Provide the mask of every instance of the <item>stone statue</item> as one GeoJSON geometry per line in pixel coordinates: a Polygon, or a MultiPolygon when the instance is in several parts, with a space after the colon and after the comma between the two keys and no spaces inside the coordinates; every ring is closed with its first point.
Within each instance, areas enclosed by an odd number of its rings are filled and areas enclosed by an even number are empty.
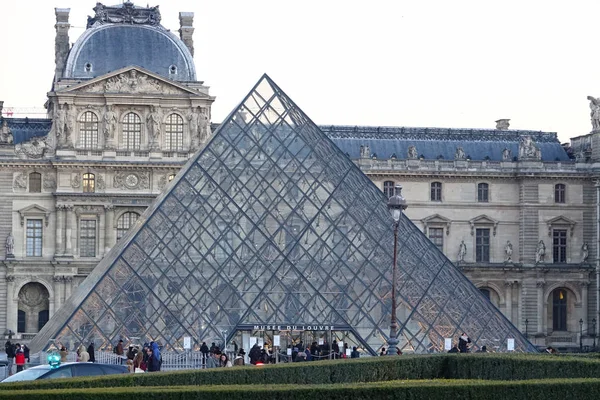
{"type": "Polygon", "coordinates": [[[500,119],[494,122],[496,122],[496,129],[499,130],[508,130],[510,125],[510,119],[500,119]]]}
{"type": "Polygon", "coordinates": [[[542,239],[538,243],[537,247],[536,256],[536,264],[539,263],[543,263],[545,260],[546,247],[542,239]]]}
{"type": "Polygon", "coordinates": [[[460,160],[462,160],[466,158],[465,152],[464,151],[462,147],[457,147],[455,154],[455,159],[460,160]]]}
{"type": "Polygon", "coordinates": [[[592,126],[594,131],[596,130],[600,130],[600,98],[595,98],[591,96],[587,96],[587,98],[590,102],[589,107],[590,105],[590,114],[592,126]]]}
{"type": "Polygon", "coordinates": [[[208,130],[209,126],[208,123],[209,119],[208,112],[206,108],[200,108],[200,112],[198,125],[199,139],[201,143],[205,142],[208,137],[208,130]]]}
{"type": "Polygon", "coordinates": [[[197,110],[199,107],[192,109],[192,112],[188,116],[189,125],[189,129],[192,146],[192,148],[197,148],[199,137],[199,124],[200,116],[197,110]]]}
{"type": "Polygon", "coordinates": [[[416,146],[412,145],[408,147],[407,156],[408,159],[417,159],[418,157],[416,146]]]}
{"type": "Polygon", "coordinates": [[[582,245],[582,263],[584,263],[588,261],[589,254],[589,250],[587,242],[582,245]]]}
{"type": "Polygon", "coordinates": [[[64,139],[65,139],[64,143],[65,147],[69,148],[73,148],[73,144],[71,138],[75,133],[75,123],[77,118],[76,114],[76,110],[74,106],[70,106],[67,110],[66,115],[66,126],[65,135],[64,139]]]}
{"type": "Polygon", "coordinates": [[[541,152],[535,145],[531,136],[527,135],[522,137],[520,141],[519,148],[519,159],[532,159],[541,160],[541,152]]]}
{"type": "Polygon", "coordinates": [[[467,252],[466,243],[465,245],[464,240],[462,240],[459,246],[458,258],[458,262],[463,262],[467,252]]]}
{"type": "Polygon", "coordinates": [[[513,247],[510,241],[507,241],[507,242],[505,246],[505,262],[508,263],[512,262],[513,247]]]}
{"type": "Polygon", "coordinates": [[[161,132],[161,115],[157,110],[156,106],[151,106],[151,112],[147,118],[148,125],[148,129],[150,136],[151,149],[156,149],[158,146],[157,140],[161,132]]]}
{"type": "Polygon", "coordinates": [[[104,125],[103,130],[105,140],[110,141],[114,139],[114,135],[118,121],[116,111],[115,113],[113,105],[108,105],[107,110],[103,116],[104,125]]]}
{"type": "Polygon", "coordinates": [[[503,161],[511,161],[511,150],[506,148],[505,148],[502,153],[502,157],[503,161]]]}
{"type": "Polygon", "coordinates": [[[6,251],[6,255],[7,257],[15,255],[14,254],[14,237],[10,231],[7,237],[5,247],[6,251]]]}
{"type": "Polygon", "coordinates": [[[65,139],[65,131],[67,122],[67,118],[66,111],[64,108],[64,106],[59,104],[54,116],[54,124],[56,135],[59,144],[63,146],[65,139]]]}
{"type": "Polygon", "coordinates": [[[370,158],[371,153],[370,151],[370,147],[367,145],[361,145],[360,150],[360,158],[370,158]]]}
{"type": "Polygon", "coordinates": [[[11,131],[9,127],[8,128],[8,123],[6,119],[4,119],[2,125],[0,129],[0,145],[4,144],[8,144],[9,145],[13,143],[13,136],[11,131]]]}
{"type": "Polygon", "coordinates": [[[46,141],[47,140],[47,136],[45,137],[34,137],[27,141],[19,143],[15,146],[15,154],[22,158],[29,158],[38,159],[43,157],[46,152],[49,148],[46,141]]]}

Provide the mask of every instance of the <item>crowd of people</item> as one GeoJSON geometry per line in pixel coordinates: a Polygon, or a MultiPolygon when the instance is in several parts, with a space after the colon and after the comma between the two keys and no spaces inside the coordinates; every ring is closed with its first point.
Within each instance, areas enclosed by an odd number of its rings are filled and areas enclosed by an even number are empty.
{"type": "Polygon", "coordinates": [[[22,345],[18,343],[14,344],[9,340],[5,344],[5,350],[7,357],[7,363],[8,372],[9,376],[12,375],[13,366],[16,365],[16,372],[19,372],[23,370],[26,364],[30,362],[30,353],[29,349],[26,345],[22,345]]]}
{"type": "Polygon", "coordinates": [[[156,342],[144,343],[142,347],[138,345],[129,345],[127,353],[125,353],[123,340],[119,340],[118,344],[113,349],[114,353],[122,357],[126,365],[131,373],[158,372],[161,370],[162,362],[162,358],[160,348],[156,342]]]}

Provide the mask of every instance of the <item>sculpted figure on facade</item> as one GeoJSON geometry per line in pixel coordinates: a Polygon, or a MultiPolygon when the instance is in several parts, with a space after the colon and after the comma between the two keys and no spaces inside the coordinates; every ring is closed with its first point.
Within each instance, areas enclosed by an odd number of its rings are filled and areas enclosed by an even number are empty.
{"type": "Polygon", "coordinates": [[[590,114],[592,126],[593,131],[594,130],[600,130],[600,98],[595,98],[592,96],[587,96],[587,98],[590,102],[589,106],[590,106],[590,114]]]}
{"type": "Polygon", "coordinates": [[[536,253],[536,264],[538,263],[542,263],[545,261],[546,247],[542,239],[538,243],[536,253]]]}
{"type": "Polygon", "coordinates": [[[534,142],[531,136],[527,135],[522,137],[520,141],[519,148],[519,159],[526,159],[541,160],[541,151],[536,147],[534,142]]]}
{"type": "Polygon", "coordinates": [[[407,156],[408,159],[417,159],[418,157],[416,146],[412,145],[408,147],[407,156]]]}
{"type": "Polygon", "coordinates": [[[77,112],[74,106],[67,107],[66,116],[66,126],[63,145],[65,147],[71,149],[73,148],[73,144],[71,139],[75,134],[75,129],[77,116],[76,114],[77,112]]]}
{"type": "Polygon", "coordinates": [[[199,107],[192,109],[192,112],[188,115],[189,127],[191,142],[192,149],[197,149],[199,141],[199,128],[200,114],[198,111],[199,107]]]}
{"type": "Polygon", "coordinates": [[[47,136],[43,137],[34,137],[27,141],[15,145],[15,154],[23,158],[27,158],[38,159],[43,157],[46,151],[49,147],[46,142],[47,136]]]}
{"type": "Polygon", "coordinates": [[[462,147],[457,147],[455,154],[455,159],[460,160],[462,160],[466,158],[465,152],[464,151],[462,147]]]}
{"type": "Polygon", "coordinates": [[[466,243],[465,245],[464,240],[462,240],[459,246],[458,257],[458,262],[463,262],[467,252],[466,243]]]}
{"type": "Polygon", "coordinates": [[[167,85],[145,74],[139,73],[136,69],[131,71],[119,74],[109,78],[105,81],[96,83],[85,87],[84,91],[94,93],[110,92],[121,93],[150,93],[175,94],[183,92],[174,86],[167,85]]]}
{"type": "Polygon", "coordinates": [[[511,161],[512,159],[511,155],[511,150],[506,148],[505,148],[502,153],[502,157],[503,161],[511,161]]]}
{"type": "Polygon", "coordinates": [[[370,158],[371,155],[370,148],[368,145],[361,145],[360,148],[360,158],[370,158]]]}
{"type": "Polygon", "coordinates": [[[200,143],[204,143],[207,139],[209,135],[209,126],[208,122],[209,120],[208,111],[206,108],[200,107],[199,121],[198,126],[198,131],[200,143]]]}
{"type": "Polygon", "coordinates": [[[588,261],[589,255],[589,248],[587,242],[582,245],[582,262],[584,263],[588,261]]]}
{"type": "Polygon", "coordinates": [[[54,174],[49,173],[45,173],[43,176],[43,185],[44,189],[51,190],[55,189],[56,187],[56,178],[54,174]]]}
{"type": "Polygon", "coordinates": [[[14,237],[11,232],[10,231],[7,237],[5,246],[6,254],[7,257],[15,255],[14,254],[14,237]]]}
{"type": "Polygon", "coordinates": [[[8,128],[8,123],[6,119],[4,119],[2,125],[0,129],[0,145],[9,145],[13,143],[13,136],[11,131],[9,127],[8,128]]]}
{"type": "Polygon", "coordinates": [[[106,111],[103,116],[103,130],[106,146],[106,147],[110,149],[114,148],[114,137],[118,121],[117,115],[115,111],[113,105],[108,105],[106,111]]]}
{"type": "Polygon", "coordinates": [[[26,189],[27,187],[27,176],[23,173],[18,173],[15,177],[13,183],[13,188],[16,189],[26,189]]]}
{"type": "Polygon", "coordinates": [[[156,106],[151,106],[151,111],[147,118],[147,123],[149,135],[151,149],[158,149],[158,138],[161,132],[161,113],[157,110],[156,106]]]}
{"type": "Polygon", "coordinates": [[[512,262],[513,246],[511,242],[509,241],[508,240],[505,246],[505,262],[509,263],[512,262]]]}
{"type": "Polygon", "coordinates": [[[54,130],[56,134],[58,141],[58,145],[61,146],[65,143],[65,134],[67,122],[67,114],[65,109],[63,105],[59,104],[55,112],[54,117],[54,130]]]}

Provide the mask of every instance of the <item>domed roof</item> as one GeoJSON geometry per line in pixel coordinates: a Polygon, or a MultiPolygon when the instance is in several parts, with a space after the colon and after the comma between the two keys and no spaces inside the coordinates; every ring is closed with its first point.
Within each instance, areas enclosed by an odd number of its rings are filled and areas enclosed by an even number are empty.
{"type": "Polygon", "coordinates": [[[127,2],[120,6],[106,7],[100,4],[95,8],[96,18],[88,17],[88,28],[76,42],[69,52],[63,78],[94,78],[127,66],[139,66],[172,80],[181,81],[196,81],[196,76],[193,57],[183,41],[160,25],[160,14],[157,7],[151,8],[138,8],[127,2]]]}

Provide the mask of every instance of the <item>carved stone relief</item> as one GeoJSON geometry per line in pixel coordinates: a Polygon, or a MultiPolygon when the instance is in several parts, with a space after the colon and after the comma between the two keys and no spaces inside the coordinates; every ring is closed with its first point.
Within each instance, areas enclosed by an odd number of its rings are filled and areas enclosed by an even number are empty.
{"type": "Polygon", "coordinates": [[[113,182],[113,186],[116,188],[127,189],[137,189],[141,190],[149,188],[149,182],[150,176],[149,172],[128,172],[120,171],[115,174],[113,182]]]}
{"type": "Polygon", "coordinates": [[[531,136],[527,135],[522,137],[519,144],[519,160],[541,160],[541,152],[539,148],[535,144],[531,136]]]}
{"type": "Polygon", "coordinates": [[[146,93],[151,94],[155,93],[166,94],[178,94],[185,93],[183,90],[155,79],[146,74],[137,71],[133,69],[127,72],[122,73],[103,81],[98,82],[82,88],[82,92],[97,93],[111,92],[114,93],[146,93]]]}
{"type": "Polygon", "coordinates": [[[2,125],[0,129],[0,145],[9,145],[13,144],[13,136],[6,119],[4,119],[2,125]]]}
{"type": "Polygon", "coordinates": [[[71,187],[74,188],[79,188],[81,185],[81,175],[78,173],[74,173],[71,177],[71,187]]]}
{"type": "Polygon", "coordinates": [[[26,159],[24,158],[38,159],[42,158],[46,152],[49,148],[46,137],[34,137],[29,140],[15,145],[15,154],[21,158],[26,159]]]}
{"type": "Polygon", "coordinates": [[[158,189],[161,191],[165,188],[168,182],[168,180],[167,175],[161,175],[158,181],[158,189]]]}
{"type": "Polygon", "coordinates": [[[14,178],[13,183],[13,189],[26,189],[27,187],[27,175],[24,173],[17,173],[14,178]]]}
{"type": "Polygon", "coordinates": [[[43,176],[43,188],[47,190],[52,190],[56,189],[56,177],[54,174],[50,173],[45,173],[43,176]]]}
{"type": "Polygon", "coordinates": [[[96,188],[100,190],[104,190],[106,189],[106,185],[103,176],[104,175],[98,174],[96,176],[96,188]]]}

